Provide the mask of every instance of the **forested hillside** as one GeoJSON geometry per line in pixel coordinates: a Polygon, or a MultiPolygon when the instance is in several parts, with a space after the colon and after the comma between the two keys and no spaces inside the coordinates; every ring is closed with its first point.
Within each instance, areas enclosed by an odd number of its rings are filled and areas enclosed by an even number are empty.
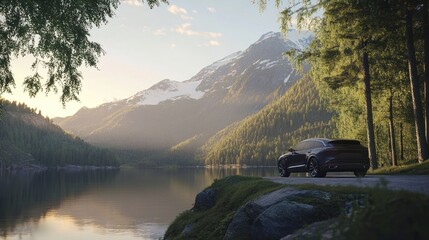
{"type": "Polygon", "coordinates": [[[211,165],[225,164],[256,165],[275,165],[277,159],[281,154],[286,152],[289,147],[306,138],[315,137],[332,137],[335,127],[332,120],[333,114],[327,111],[326,108],[320,98],[313,81],[308,78],[303,78],[287,91],[287,93],[277,100],[269,104],[259,112],[241,121],[226,128],[213,137],[203,146],[201,155],[198,158],[204,159],[206,164],[211,165]]]}
{"type": "Polygon", "coordinates": [[[86,143],[82,140],[66,133],[59,127],[53,124],[50,119],[43,117],[40,112],[37,114],[34,109],[30,109],[24,104],[11,103],[5,100],[1,100],[0,127],[0,166],[6,167],[12,165],[21,165],[34,164],[46,166],[61,166],[69,164],[78,165],[105,166],[114,166],[118,165],[116,158],[112,153],[105,149],[97,148],[86,143]]]}

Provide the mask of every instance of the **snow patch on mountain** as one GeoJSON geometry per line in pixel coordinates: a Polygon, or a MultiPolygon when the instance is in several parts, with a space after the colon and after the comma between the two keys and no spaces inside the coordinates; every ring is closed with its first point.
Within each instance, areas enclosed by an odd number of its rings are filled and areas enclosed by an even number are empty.
{"type": "Polygon", "coordinates": [[[255,44],[257,44],[265,40],[270,38],[274,38],[283,39],[281,33],[277,32],[273,32],[271,31],[267,33],[262,35],[259,39],[255,44]]]}
{"type": "Polygon", "coordinates": [[[312,38],[312,33],[308,31],[299,31],[294,29],[290,29],[285,36],[278,32],[269,32],[261,36],[261,38],[254,44],[257,44],[270,38],[274,38],[281,39],[287,42],[288,41],[292,42],[297,48],[302,50],[303,49],[308,46],[308,45],[312,38]]]}
{"type": "Polygon", "coordinates": [[[284,84],[286,84],[289,80],[292,74],[291,72],[284,80],[284,84]]]}
{"type": "Polygon", "coordinates": [[[308,46],[309,43],[313,36],[311,32],[305,31],[301,31],[301,32],[297,30],[289,30],[286,35],[286,37],[285,39],[290,41],[297,45],[300,49],[303,49],[308,46]]]}
{"type": "Polygon", "coordinates": [[[226,65],[238,59],[242,56],[242,52],[240,51],[233,53],[220,60],[217,61],[210,65],[210,69],[211,67],[214,71],[215,70],[222,66],[226,65]]]}
{"type": "Polygon", "coordinates": [[[201,91],[195,90],[202,81],[189,81],[183,82],[171,81],[163,82],[161,87],[160,84],[155,85],[148,89],[141,92],[130,98],[129,98],[127,102],[135,102],[135,100],[138,100],[136,104],[139,105],[156,105],[164,101],[171,100],[176,100],[184,98],[197,99],[202,98],[205,93],[201,91]]]}
{"type": "Polygon", "coordinates": [[[252,64],[254,65],[256,64],[261,65],[256,68],[257,69],[265,70],[273,67],[281,61],[279,60],[274,60],[266,59],[261,61],[259,60],[256,62],[252,64]]]}

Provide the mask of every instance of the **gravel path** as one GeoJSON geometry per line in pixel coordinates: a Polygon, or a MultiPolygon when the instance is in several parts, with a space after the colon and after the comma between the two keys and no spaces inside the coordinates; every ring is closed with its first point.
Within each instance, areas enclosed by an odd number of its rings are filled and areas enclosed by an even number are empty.
{"type": "Polygon", "coordinates": [[[322,178],[300,177],[290,177],[286,178],[278,177],[265,177],[274,182],[285,184],[305,184],[328,185],[352,185],[362,187],[373,187],[380,183],[383,179],[387,181],[387,188],[395,190],[404,190],[423,193],[429,196],[429,176],[425,175],[406,175],[399,176],[383,175],[368,175],[362,178],[357,178],[352,175],[335,175],[329,176],[322,178]]]}

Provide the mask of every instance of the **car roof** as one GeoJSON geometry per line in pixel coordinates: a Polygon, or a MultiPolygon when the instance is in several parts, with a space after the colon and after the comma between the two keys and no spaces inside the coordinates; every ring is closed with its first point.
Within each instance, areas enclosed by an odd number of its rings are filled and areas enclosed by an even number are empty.
{"type": "Polygon", "coordinates": [[[311,139],[306,139],[301,142],[310,141],[317,141],[325,143],[325,144],[329,142],[330,140],[331,142],[331,139],[323,138],[309,138],[311,139]]]}

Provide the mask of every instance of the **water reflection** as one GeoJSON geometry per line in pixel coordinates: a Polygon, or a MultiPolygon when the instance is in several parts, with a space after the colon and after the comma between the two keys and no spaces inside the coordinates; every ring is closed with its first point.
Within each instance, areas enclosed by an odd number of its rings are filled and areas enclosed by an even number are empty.
{"type": "Polygon", "coordinates": [[[129,169],[117,171],[59,172],[28,173],[22,174],[6,174],[0,175],[0,230],[4,239],[133,239],[157,239],[161,238],[169,223],[182,211],[191,208],[196,194],[217,179],[230,175],[265,176],[277,176],[276,168],[220,169],[190,169],[149,169],[145,170],[129,169]]]}
{"type": "Polygon", "coordinates": [[[111,170],[109,171],[68,172],[64,171],[48,171],[36,173],[34,172],[22,172],[13,174],[5,173],[0,173],[0,232],[2,236],[7,236],[9,232],[13,232],[17,224],[24,222],[36,222],[50,210],[58,207],[62,201],[68,198],[73,197],[93,187],[106,184],[119,170],[111,170]]]}

